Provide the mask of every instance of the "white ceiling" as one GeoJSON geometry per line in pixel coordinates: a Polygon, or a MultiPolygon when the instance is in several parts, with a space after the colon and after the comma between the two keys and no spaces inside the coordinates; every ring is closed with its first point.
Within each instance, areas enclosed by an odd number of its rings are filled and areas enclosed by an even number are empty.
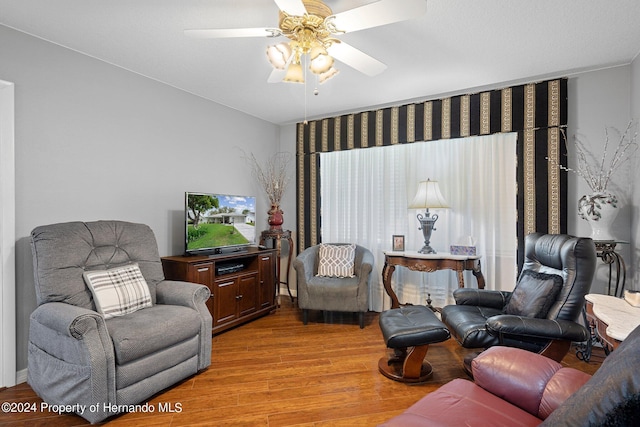
{"type": "MultiPolygon", "coordinates": [[[[376,77],[369,77],[339,63],[340,74],[319,87],[319,95],[313,96],[314,83],[307,83],[305,109],[305,86],[291,83],[266,83],[272,68],[266,59],[265,48],[275,40],[266,38],[194,39],[183,35],[183,29],[203,28],[277,27],[278,9],[273,0],[0,0],[0,23],[274,123],[282,124],[399,104],[503,84],[538,80],[573,74],[577,72],[631,63],[640,51],[640,0],[428,0],[427,13],[412,20],[342,35],[340,39],[387,64],[388,68],[376,77]]],[[[325,0],[336,13],[374,2],[370,0],[325,0]]]]}

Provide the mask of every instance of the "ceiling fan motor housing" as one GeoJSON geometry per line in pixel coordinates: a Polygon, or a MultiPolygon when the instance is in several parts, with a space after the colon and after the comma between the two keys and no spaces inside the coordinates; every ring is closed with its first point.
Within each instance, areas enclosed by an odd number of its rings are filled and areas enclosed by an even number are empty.
{"type": "MultiPolygon", "coordinates": [[[[319,0],[302,0],[305,7],[308,15],[313,15],[321,18],[321,21],[327,17],[333,14],[331,8],[319,0]]],[[[289,15],[280,11],[279,16],[280,19],[279,22],[280,27],[282,27],[284,18],[289,15]]]]}
{"type": "Polygon", "coordinates": [[[307,12],[304,16],[290,15],[280,10],[279,19],[279,27],[284,36],[292,40],[294,44],[292,46],[296,52],[296,58],[299,59],[299,55],[309,53],[315,46],[322,46],[326,49],[331,43],[339,41],[331,37],[331,29],[326,26],[325,19],[333,14],[332,10],[325,4],[318,0],[302,0],[307,12]]]}

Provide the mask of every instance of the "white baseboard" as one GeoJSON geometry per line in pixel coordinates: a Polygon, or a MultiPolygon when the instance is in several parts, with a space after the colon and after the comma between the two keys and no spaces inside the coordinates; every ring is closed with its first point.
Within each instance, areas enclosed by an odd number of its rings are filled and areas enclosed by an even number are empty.
{"type": "Polygon", "coordinates": [[[24,370],[17,371],[16,374],[16,384],[20,384],[26,382],[27,380],[27,376],[28,370],[26,369],[22,369],[24,370]]]}
{"type": "MultiPolygon", "coordinates": [[[[281,283],[279,290],[279,295],[284,296],[289,296],[286,285],[282,284],[281,283]]],[[[290,289],[291,290],[291,294],[295,299],[297,296],[297,289],[290,289]]]]}

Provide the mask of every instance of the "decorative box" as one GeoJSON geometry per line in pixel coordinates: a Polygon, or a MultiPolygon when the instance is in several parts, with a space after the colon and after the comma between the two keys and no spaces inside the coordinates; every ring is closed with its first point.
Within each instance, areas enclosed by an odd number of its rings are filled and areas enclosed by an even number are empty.
{"type": "Polygon", "coordinates": [[[450,247],[450,253],[454,255],[468,255],[475,256],[476,254],[476,247],[474,246],[452,245],[450,247]]]}
{"type": "Polygon", "coordinates": [[[625,290],[624,293],[624,300],[631,305],[635,307],[640,307],[640,292],[625,290]]]}

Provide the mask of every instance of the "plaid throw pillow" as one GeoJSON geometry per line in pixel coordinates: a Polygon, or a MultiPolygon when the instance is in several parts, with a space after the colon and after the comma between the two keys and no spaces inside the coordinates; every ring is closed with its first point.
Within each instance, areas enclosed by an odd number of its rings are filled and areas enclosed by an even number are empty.
{"type": "Polygon", "coordinates": [[[347,277],[354,277],[355,244],[345,245],[338,245],[320,244],[319,253],[319,263],[317,276],[334,277],[344,278],[347,277]]]}
{"type": "Polygon", "coordinates": [[[104,315],[105,319],[132,313],[143,308],[153,306],[148,286],[137,264],[131,264],[107,270],[98,270],[88,271],[83,274],[83,278],[91,290],[98,312],[104,315]]]}

